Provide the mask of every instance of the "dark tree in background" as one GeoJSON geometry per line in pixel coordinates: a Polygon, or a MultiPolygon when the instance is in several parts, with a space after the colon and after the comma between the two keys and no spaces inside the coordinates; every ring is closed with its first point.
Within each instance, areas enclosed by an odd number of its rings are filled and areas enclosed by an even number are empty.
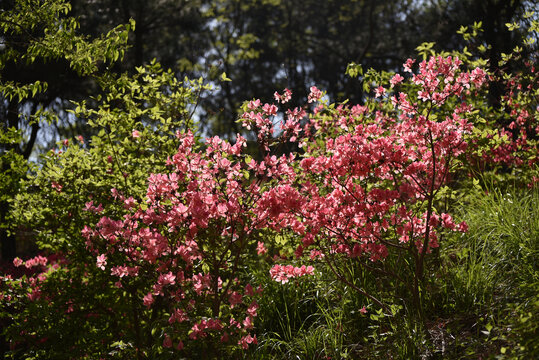
{"type": "MultiPolygon", "coordinates": [[[[155,58],[165,67],[172,67],[180,76],[203,77],[208,81],[215,81],[218,90],[205,97],[200,113],[200,124],[206,133],[231,137],[240,130],[235,122],[239,106],[246,100],[254,97],[270,100],[274,91],[287,87],[293,90],[298,98],[306,97],[309,87],[315,84],[328,92],[330,100],[361,102],[364,96],[361,82],[344,75],[347,64],[354,62],[362,65],[364,69],[398,70],[405,59],[415,55],[415,48],[423,42],[435,42],[447,50],[462,49],[465,45],[461,36],[456,33],[460,26],[482,21],[484,30],[478,40],[490,45],[491,68],[497,66],[499,51],[509,52],[515,45],[515,33],[509,32],[505,24],[514,21],[521,21],[524,12],[534,8],[533,3],[520,0],[441,0],[433,1],[391,0],[329,0],[325,1],[305,0],[156,0],[152,1],[72,0],[72,14],[80,21],[82,33],[97,36],[133,18],[137,25],[129,40],[130,48],[125,59],[111,70],[118,72],[128,71],[155,58]],[[222,83],[216,81],[223,71],[233,81],[222,83]]],[[[496,96],[496,89],[492,89],[494,103],[496,96]]]]}
{"type": "Polygon", "coordinates": [[[116,70],[123,71],[132,71],[133,67],[148,63],[155,58],[165,67],[174,67],[182,71],[191,70],[202,58],[209,45],[204,29],[206,19],[202,17],[201,10],[202,0],[159,0],[155,1],[133,0],[71,0],[73,15],[77,17],[80,23],[82,32],[96,36],[132,19],[136,20],[136,27],[129,40],[130,48],[124,61],[116,70]]]}
{"type": "Polygon", "coordinates": [[[206,97],[200,113],[200,124],[206,133],[231,137],[240,130],[235,122],[239,106],[246,100],[255,97],[270,101],[274,91],[289,87],[299,98],[307,96],[309,87],[315,84],[326,91],[332,100],[361,102],[364,95],[360,81],[345,76],[346,65],[353,62],[363,65],[363,69],[398,70],[405,59],[415,54],[415,48],[423,42],[436,42],[446,50],[461,49],[466,45],[456,31],[463,25],[469,25],[482,20],[484,29],[479,40],[492,44],[491,55],[502,49],[508,51],[515,45],[514,33],[509,32],[505,24],[521,18],[526,9],[534,8],[532,4],[524,1],[488,0],[443,0],[433,1],[391,0],[330,0],[326,1],[304,0],[170,0],[152,1],[72,0],[73,14],[79,18],[83,32],[95,35],[132,18],[136,20],[137,26],[130,38],[131,47],[124,62],[116,67],[115,71],[128,71],[155,58],[165,66],[174,68],[180,76],[202,77],[217,83],[219,90],[206,97]],[[231,82],[219,83],[215,80],[225,71],[231,82]]]}
{"type": "Polygon", "coordinates": [[[422,29],[414,29],[407,20],[423,10],[409,1],[368,1],[334,0],[325,1],[294,0],[290,1],[215,1],[210,14],[217,15],[219,20],[209,25],[212,47],[205,61],[222,68],[233,81],[224,85],[221,93],[206,104],[208,113],[213,116],[209,127],[219,135],[229,135],[238,130],[229,121],[237,117],[236,109],[246,99],[257,97],[267,100],[271,99],[273,92],[288,87],[300,98],[306,98],[309,87],[315,84],[326,91],[332,100],[341,101],[347,98],[354,102],[361,102],[363,95],[361,83],[344,75],[347,65],[351,62],[362,64],[364,68],[387,69],[396,70],[406,57],[411,55],[419,42],[422,29]]]}

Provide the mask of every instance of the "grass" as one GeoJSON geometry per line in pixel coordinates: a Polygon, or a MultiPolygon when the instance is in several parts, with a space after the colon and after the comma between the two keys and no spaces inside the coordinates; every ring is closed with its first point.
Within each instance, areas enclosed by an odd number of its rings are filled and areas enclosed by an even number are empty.
{"type": "Polygon", "coordinates": [[[445,306],[446,310],[476,320],[474,332],[468,333],[462,332],[460,344],[456,347],[470,354],[479,355],[482,350],[487,356],[501,358],[527,358],[531,354],[539,354],[539,350],[535,344],[538,338],[537,329],[528,318],[539,316],[539,275],[537,261],[539,242],[539,190],[504,190],[494,189],[487,194],[475,195],[462,210],[462,217],[470,226],[470,232],[459,238],[454,238],[449,241],[444,252],[445,306]]]}

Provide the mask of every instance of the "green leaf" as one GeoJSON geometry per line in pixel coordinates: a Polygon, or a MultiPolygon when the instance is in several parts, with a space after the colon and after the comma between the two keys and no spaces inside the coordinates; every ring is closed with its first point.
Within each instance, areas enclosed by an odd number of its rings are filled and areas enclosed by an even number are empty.
{"type": "Polygon", "coordinates": [[[347,65],[347,68],[345,73],[352,78],[354,78],[363,75],[363,69],[361,65],[353,62],[347,65]]]}
{"type": "Polygon", "coordinates": [[[223,72],[221,75],[220,80],[223,81],[232,81],[231,79],[227,77],[226,72],[223,72]]]}

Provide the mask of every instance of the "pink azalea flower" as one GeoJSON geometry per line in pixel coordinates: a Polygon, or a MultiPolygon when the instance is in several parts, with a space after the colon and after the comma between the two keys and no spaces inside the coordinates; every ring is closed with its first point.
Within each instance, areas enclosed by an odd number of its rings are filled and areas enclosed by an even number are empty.
{"type": "Polygon", "coordinates": [[[105,270],[105,266],[107,265],[107,258],[105,254],[102,254],[97,257],[97,261],[96,263],[97,267],[101,269],[101,270],[105,270]]]}
{"type": "Polygon", "coordinates": [[[22,266],[24,263],[25,262],[21,259],[17,257],[13,260],[13,263],[16,268],[17,267],[22,266]]]}
{"type": "Polygon", "coordinates": [[[52,188],[54,188],[59,194],[62,191],[63,187],[62,185],[55,181],[52,181],[51,184],[52,188]]]}
{"type": "Polygon", "coordinates": [[[392,88],[404,80],[404,76],[403,78],[400,74],[397,74],[393,76],[390,81],[391,85],[391,89],[392,88]]]}
{"type": "Polygon", "coordinates": [[[251,110],[255,110],[256,109],[260,106],[261,102],[259,99],[257,99],[249,102],[247,107],[251,110]]]}
{"type": "Polygon", "coordinates": [[[308,97],[308,102],[310,103],[318,101],[322,96],[322,92],[315,86],[311,86],[313,87],[310,87],[310,93],[308,97]]]}
{"type": "Polygon", "coordinates": [[[266,253],[267,253],[267,248],[266,248],[264,243],[260,241],[258,241],[257,246],[257,251],[258,255],[262,255],[266,253]]]}
{"type": "Polygon", "coordinates": [[[154,300],[153,295],[151,292],[149,293],[143,297],[143,303],[145,306],[149,307],[153,304],[154,300]]]}
{"type": "Polygon", "coordinates": [[[384,95],[386,91],[384,87],[380,86],[375,89],[375,96],[376,98],[380,97],[384,95]]]}
{"type": "Polygon", "coordinates": [[[233,292],[229,297],[229,302],[231,305],[231,307],[235,307],[234,306],[242,303],[242,295],[237,292],[233,292]]]}

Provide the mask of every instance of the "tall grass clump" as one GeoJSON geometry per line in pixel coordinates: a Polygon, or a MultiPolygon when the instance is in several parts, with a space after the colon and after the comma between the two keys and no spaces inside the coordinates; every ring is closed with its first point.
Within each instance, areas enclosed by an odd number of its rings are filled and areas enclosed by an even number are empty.
{"type": "Polygon", "coordinates": [[[537,326],[533,319],[539,317],[539,275],[537,261],[539,246],[539,188],[527,189],[491,187],[488,191],[476,193],[470,197],[466,204],[461,206],[461,217],[470,225],[468,233],[448,239],[447,245],[442,254],[443,261],[441,286],[446,297],[444,304],[446,316],[452,318],[447,331],[453,331],[455,352],[469,355],[480,354],[500,358],[527,358],[531,355],[539,354],[537,326]]]}

